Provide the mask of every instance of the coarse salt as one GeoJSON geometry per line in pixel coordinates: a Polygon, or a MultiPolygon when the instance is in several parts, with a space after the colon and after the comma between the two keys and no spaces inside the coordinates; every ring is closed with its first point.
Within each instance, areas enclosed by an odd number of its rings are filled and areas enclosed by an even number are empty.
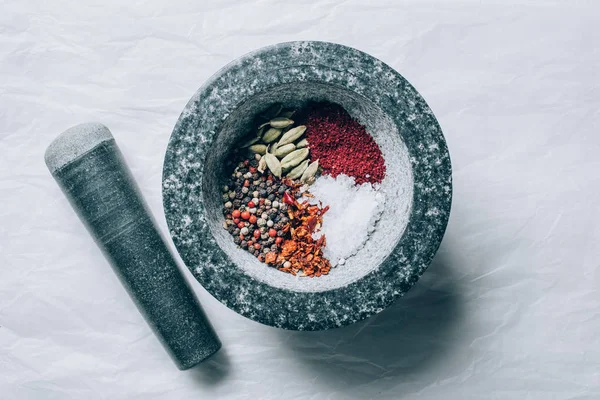
{"type": "Polygon", "coordinates": [[[326,245],[324,249],[324,256],[330,260],[332,266],[342,265],[362,248],[369,238],[381,216],[384,209],[385,197],[378,190],[378,185],[374,186],[369,183],[365,183],[361,185],[356,185],[354,178],[341,174],[334,178],[327,175],[320,176],[308,189],[315,197],[310,199],[310,203],[315,204],[321,201],[324,206],[328,205],[330,209],[324,214],[322,227],[320,232],[315,233],[315,239],[324,233],[326,237],[326,245]]]}

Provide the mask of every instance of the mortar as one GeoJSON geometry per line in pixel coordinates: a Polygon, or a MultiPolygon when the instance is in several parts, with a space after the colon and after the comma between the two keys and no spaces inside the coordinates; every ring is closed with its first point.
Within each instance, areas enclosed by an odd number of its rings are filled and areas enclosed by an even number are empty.
{"type": "Polygon", "coordinates": [[[163,167],[163,203],[171,236],[184,262],[196,278],[211,294],[228,307],[253,320],[276,327],[298,330],[321,330],[350,324],[381,311],[410,289],[429,265],[442,239],[450,212],[452,187],[450,158],[442,132],[432,112],[417,91],[398,73],[382,62],[360,51],[336,44],[323,42],[289,42],[263,48],[244,56],[224,67],[196,92],[181,114],[170,139],[163,167]],[[316,278],[296,277],[269,267],[235,245],[231,237],[223,228],[221,189],[230,171],[225,170],[226,159],[251,127],[256,115],[274,103],[282,103],[287,108],[298,109],[310,101],[326,101],[340,104],[371,133],[384,155],[387,171],[380,189],[386,197],[385,211],[371,238],[356,255],[327,275],[316,278]]]}

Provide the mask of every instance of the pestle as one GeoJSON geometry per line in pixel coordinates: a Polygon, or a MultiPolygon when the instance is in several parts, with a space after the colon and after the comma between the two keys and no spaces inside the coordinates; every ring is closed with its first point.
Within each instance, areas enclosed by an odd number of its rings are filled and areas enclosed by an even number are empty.
{"type": "Polygon", "coordinates": [[[87,123],[72,127],[56,138],[49,146],[45,154],[46,165],[117,274],[141,313],[180,369],[187,369],[199,363],[219,350],[221,344],[162,237],[145,203],[110,131],[103,124],[87,123]]]}

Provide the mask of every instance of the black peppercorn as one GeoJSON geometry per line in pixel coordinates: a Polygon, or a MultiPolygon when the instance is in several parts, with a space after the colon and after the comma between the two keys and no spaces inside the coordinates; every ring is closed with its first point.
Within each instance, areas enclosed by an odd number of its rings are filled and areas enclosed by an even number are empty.
{"type": "Polygon", "coordinates": [[[231,232],[232,234],[237,236],[238,235],[240,234],[240,229],[236,227],[234,226],[236,225],[232,225],[234,228],[233,232],[231,232]]]}
{"type": "Polygon", "coordinates": [[[272,246],[271,244],[270,250],[274,252],[276,252],[278,250],[278,246],[274,244],[272,246]]]}
{"type": "Polygon", "coordinates": [[[283,237],[285,233],[281,230],[278,230],[277,232],[277,236],[279,237],[283,237]]]}
{"type": "Polygon", "coordinates": [[[247,242],[248,241],[242,240],[240,244],[242,248],[246,248],[247,246],[247,242]]]}
{"type": "Polygon", "coordinates": [[[260,191],[259,189],[259,195],[261,198],[265,198],[267,195],[267,191],[265,189],[261,189],[260,191]]]}
{"type": "Polygon", "coordinates": [[[279,186],[278,193],[282,195],[285,193],[286,189],[285,187],[281,186],[280,188],[279,186]]]}
{"type": "Polygon", "coordinates": [[[236,245],[240,245],[241,241],[242,240],[238,237],[236,237],[234,238],[234,242],[236,245]]]}
{"type": "Polygon", "coordinates": [[[237,199],[232,202],[234,208],[239,208],[241,205],[241,200],[237,199]]]}
{"type": "MultiPolygon", "coordinates": [[[[268,200],[272,202],[273,201],[275,200],[275,195],[271,193],[270,193],[267,198],[268,200]]],[[[271,190],[272,193],[272,189],[270,187],[268,190],[271,190]]]]}

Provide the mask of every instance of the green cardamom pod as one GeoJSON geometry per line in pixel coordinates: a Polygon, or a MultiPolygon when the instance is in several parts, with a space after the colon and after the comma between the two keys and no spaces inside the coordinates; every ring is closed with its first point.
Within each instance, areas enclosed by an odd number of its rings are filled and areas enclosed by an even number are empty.
{"type": "Polygon", "coordinates": [[[277,158],[277,157],[272,154],[268,153],[267,153],[262,157],[264,158],[269,169],[273,174],[275,176],[280,178],[282,173],[282,167],[280,162],[277,158]]]}
{"type": "Polygon", "coordinates": [[[294,121],[288,118],[282,117],[278,117],[273,119],[272,118],[269,122],[269,123],[272,128],[277,128],[281,129],[291,125],[295,122],[294,121]]]}
{"type": "Polygon", "coordinates": [[[260,140],[262,138],[264,133],[265,133],[266,129],[266,126],[262,126],[258,129],[257,134],[257,136],[260,140]]]}
{"type": "Polygon", "coordinates": [[[296,140],[301,136],[303,135],[306,130],[306,126],[302,125],[300,125],[287,131],[281,138],[278,144],[280,146],[287,144],[292,143],[296,140]]]}
{"type": "Polygon", "coordinates": [[[245,148],[257,143],[260,139],[259,137],[254,137],[250,139],[249,139],[243,143],[240,147],[241,148],[245,148]]]}
{"type": "Polygon", "coordinates": [[[284,157],[296,149],[295,145],[290,143],[282,146],[277,146],[277,148],[276,149],[271,151],[276,156],[279,158],[283,158],[284,157]]]}
{"type": "Polygon", "coordinates": [[[278,116],[281,111],[283,107],[281,103],[276,103],[272,105],[261,114],[261,116],[265,118],[266,120],[270,120],[275,117],[278,116]]]}
{"type": "Polygon", "coordinates": [[[284,169],[288,169],[296,166],[302,162],[303,160],[307,158],[309,153],[309,149],[304,148],[293,151],[286,156],[281,160],[281,167],[284,169]]]}
{"type": "Polygon", "coordinates": [[[305,138],[296,143],[296,147],[299,148],[308,147],[308,142],[306,138],[305,138]]]}
{"type": "Polygon", "coordinates": [[[266,160],[266,159],[263,155],[259,161],[257,169],[260,173],[264,173],[267,167],[266,160]]]}
{"type": "Polygon", "coordinates": [[[266,153],[267,147],[266,145],[262,144],[256,144],[249,146],[249,150],[253,152],[258,154],[263,155],[266,153]]]}
{"type": "Polygon", "coordinates": [[[269,125],[273,128],[282,129],[292,125],[294,121],[288,118],[276,117],[267,122],[264,123],[259,126],[258,129],[261,129],[269,125]]]}
{"type": "Polygon", "coordinates": [[[319,165],[318,160],[316,160],[309,165],[303,173],[301,177],[301,182],[310,184],[314,182],[315,176],[318,170],[319,165]]]}
{"type": "Polygon", "coordinates": [[[281,112],[276,116],[286,118],[291,118],[295,112],[295,110],[286,110],[281,112]]]}
{"type": "Polygon", "coordinates": [[[308,166],[309,162],[309,160],[304,160],[304,161],[290,171],[286,176],[288,178],[292,179],[296,179],[300,178],[308,166]]]}
{"type": "Polygon", "coordinates": [[[280,129],[275,128],[271,128],[266,131],[262,138],[263,142],[268,143],[270,143],[276,140],[281,136],[282,130],[280,129]]]}

